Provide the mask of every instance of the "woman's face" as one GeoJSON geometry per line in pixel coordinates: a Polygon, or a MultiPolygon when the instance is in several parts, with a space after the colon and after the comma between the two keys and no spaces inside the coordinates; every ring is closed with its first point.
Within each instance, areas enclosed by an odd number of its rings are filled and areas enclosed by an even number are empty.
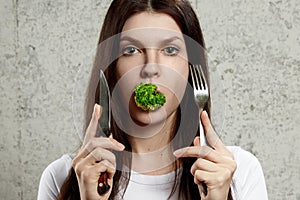
{"type": "Polygon", "coordinates": [[[146,125],[158,123],[165,121],[169,116],[174,116],[176,111],[183,96],[186,87],[188,76],[188,63],[185,42],[180,28],[173,18],[166,14],[150,12],[143,12],[130,17],[126,22],[121,33],[120,50],[120,56],[117,61],[116,72],[118,82],[117,85],[120,88],[122,105],[128,110],[132,119],[139,124],[146,125]],[[158,86],[158,91],[162,93],[166,96],[166,102],[162,107],[157,110],[149,112],[143,110],[137,107],[134,101],[133,94],[134,88],[140,83],[151,83],[158,86]]]}

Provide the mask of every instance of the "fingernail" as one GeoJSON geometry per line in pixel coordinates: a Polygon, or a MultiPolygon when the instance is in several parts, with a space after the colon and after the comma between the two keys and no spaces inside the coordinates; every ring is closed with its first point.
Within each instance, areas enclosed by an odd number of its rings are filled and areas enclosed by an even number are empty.
{"type": "Polygon", "coordinates": [[[97,113],[96,108],[97,104],[95,104],[93,110],[93,117],[97,116],[96,115],[96,111],[97,113]]]}
{"type": "Polygon", "coordinates": [[[97,117],[95,118],[99,119],[101,110],[101,107],[97,104],[95,104],[94,107],[94,117],[97,117]]]}
{"type": "Polygon", "coordinates": [[[120,143],[112,138],[109,138],[116,146],[120,148],[120,150],[124,150],[125,148],[125,146],[121,143],[120,143]]]}
{"type": "Polygon", "coordinates": [[[204,109],[204,114],[207,118],[208,114],[206,110],[205,111],[204,109]]]}
{"type": "Polygon", "coordinates": [[[123,144],[119,143],[117,143],[117,146],[120,147],[121,150],[124,150],[125,148],[125,146],[123,144]]]}
{"type": "Polygon", "coordinates": [[[174,156],[178,157],[182,155],[184,151],[183,149],[179,149],[173,152],[174,156]]]}

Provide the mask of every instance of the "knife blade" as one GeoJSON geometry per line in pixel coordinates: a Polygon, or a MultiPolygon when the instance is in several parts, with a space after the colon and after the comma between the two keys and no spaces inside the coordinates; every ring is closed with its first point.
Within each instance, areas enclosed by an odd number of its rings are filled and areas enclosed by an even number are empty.
{"type": "Polygon", "coordinates": [[[99,136],[104,136],[108,137],[110,134],[110,120],[111,116],[110,99],[110,93],[107,81],[104,74],[102,70],[100,70],[100,93],[99,98],[100,104],[102,107],[102,112],[99,125],[99,136]]]}
{"type": "MultiPolygon", "coordinates": [[[[110,97],[110,93],[106,78],[102,70],[100,70],[100,87],[99,98],[99,102],[102,107],[102,113],[99,122],[99,127],[98,136],[104,136],[109,137],[110,133],[110,120],[111,116],[110,97]]],[[[108,176],[107,172],[102,172],[104,173],[101,173],[98,179],[98,185],[97,190],[99,195],[103,195],[109,191],[110,187],[110,186],[107,181],[108,176]]]]}

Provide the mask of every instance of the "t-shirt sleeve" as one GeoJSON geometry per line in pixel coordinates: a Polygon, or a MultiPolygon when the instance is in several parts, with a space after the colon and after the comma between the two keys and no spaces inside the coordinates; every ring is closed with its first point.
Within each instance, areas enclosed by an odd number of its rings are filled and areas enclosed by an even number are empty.
{"type": "Polygon", "coordinates": [[[237,148],[234,153],[234,157],[237,164],[237,168],[233,176],[231,187],[233,194],[235,200],[267,200],[268,198],[266,186],[263,171],[259,161],[253,154],[240,148],[237,148]]]}
{"type": "Polygon", "coordinates": [[[72,158],[68,155],[64,155],[50,164],[49,164],[43,172],[41,177],[40,180],[37,199],[40,200],[56,200],[57,197],[60,192],[60,189],[69,173],[71,166],[72,158]]]}

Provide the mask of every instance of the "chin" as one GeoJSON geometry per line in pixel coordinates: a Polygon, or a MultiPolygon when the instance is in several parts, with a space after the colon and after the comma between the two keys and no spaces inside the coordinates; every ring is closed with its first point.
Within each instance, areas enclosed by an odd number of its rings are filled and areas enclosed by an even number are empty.
{"type": "Polygon", "coordinates": [[[146,111],[136,106],[136,105],[133,98],[132,98],[129,105],[129,113],[132,119],[137,125],[141,126],[158,125],[166,122],[167,118],[171,116],[177,109],[176,103],[168,102],[167,101],[164,105],[157,109],[153,111],[146,111]]]}
{"type": "Polygon", "coordinates": [[[163,113],[165,113],[164,110],[164,106],[160,107],[160,108],[153,111],[146,111],[138,107],[137,106],[134,101],[134,98],[132,97],[129,104],[129,113],[132,120],[139,126],[146,126],[158,123],[165,120],[166,118],[163,113]]]}

